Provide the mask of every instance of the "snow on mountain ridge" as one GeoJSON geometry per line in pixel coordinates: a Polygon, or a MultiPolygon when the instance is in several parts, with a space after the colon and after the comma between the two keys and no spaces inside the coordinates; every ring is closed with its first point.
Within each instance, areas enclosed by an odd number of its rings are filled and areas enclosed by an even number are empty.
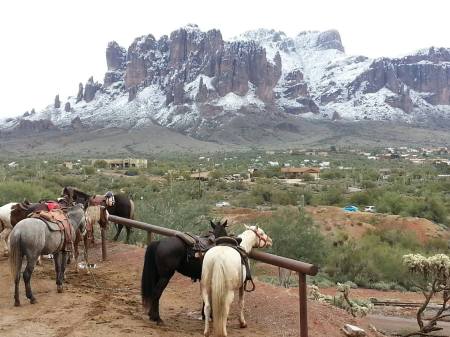
{"type": "MultiPolygon", "coordinates": [[[[195,25],[188,25],[156,40],[151,34],[136,38],[128,49],[122,48],[116,42],[108,44],[107,55],[108,69],[103,86],[98,91],[93,81],[89,82],[89,90],[96,89],[92,101],[77,97],[70,97],[66,102],[70,109],[50,105],[42,111],[22,118],[32,121],[47,119],[60,127],[68,127],[78,116],[85,125],[95,127],[139,127],[152,123],[189,132],[206,123],[218,125],[223,122],[223,116],[237,116],[247,109],[253,111],[270,109],[306,118],[359,120],[363,119],[382,120],[401,120],[412,123],[424,111],[448,114],[450,101],[445,84],[436,82],[415,85],[415,80],[427,72],[436,77],[443,76],[450,61],[450,49],[440,48],[425,49],[398,59],[372,59],[362,56],[346,56],[338,31],[333,30],[300,32],[297,36],[289,37],[283,32],[270,29],[259,29],[246,32],[228,41],[223,41],[220,31],[214,29],[204,33],[195,25]]],[[[17,125],[18,119],[0,123],[0,129],[10,129],[17,125]]]]}

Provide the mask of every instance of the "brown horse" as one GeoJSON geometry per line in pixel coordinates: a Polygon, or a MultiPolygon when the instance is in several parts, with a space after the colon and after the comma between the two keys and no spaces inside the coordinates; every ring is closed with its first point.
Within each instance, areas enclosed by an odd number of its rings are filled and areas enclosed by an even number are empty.
{"type": "MultiPolygon", "coordinates": [[[[70,203],[82,203],[86,209],[93,206],[103,206],[107,210],[109,214],[130,219],[134,219],[134,203],[125,193],[112,194],[112,192],[108,192],[104,195],[95,195],[91,196],[74,187],[66,186],[62,192],[63,197],[70,203]]],[[[98,222],[102,228],[106,227],[108,223],[106,213],[103,213],[99,218],[98,222]]],[[[117,224],[117,231],[114,238],[116,242],[123,228],[123,224],[117,224]]],[[[127,235],[126,236],[126,241],[128,244],[131,231],[131,227],[126,226],[127,235]]]]}

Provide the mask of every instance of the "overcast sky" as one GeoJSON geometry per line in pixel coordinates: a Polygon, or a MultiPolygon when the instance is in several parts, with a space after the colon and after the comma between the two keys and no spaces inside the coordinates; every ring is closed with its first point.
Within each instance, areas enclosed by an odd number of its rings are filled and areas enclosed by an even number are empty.
{"type": "Polygon", "coordinates": [[[274,1],[252,0],[151,0],[103,1],[87,0],[1,0],[0,5],[0,63],[2,77],[0,81],[0,117],[17,116],[34,107],[38,111],[53,102],[55,96],[58,92],[63,102],[67,96],[76,94],[79,82],[85,83],[90,75],[101,82],[106,68],[105,51],[108,41],[115,40],[122,46],[128,47],[135,37],[151,33],[157,38],[189,23],[197,23],[202,31],[218,27],[226,40],[245,31],[262,27],[285,31],[291,37],[302,31],[337,29],[340,33],[347,54],[360,54],[372,57],[395,56],[430,46],[450,47],[450,30],[448,23],[450,4],[448,0],[409,1],[405,0],[308,0],[278,0],[274,1]]]}

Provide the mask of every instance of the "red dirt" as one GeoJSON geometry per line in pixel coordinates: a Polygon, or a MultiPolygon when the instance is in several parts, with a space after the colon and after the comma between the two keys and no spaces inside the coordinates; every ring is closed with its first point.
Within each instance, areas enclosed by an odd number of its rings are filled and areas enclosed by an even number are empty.
{"type": "MultiPolygon", "coordinates": [[[[203,322],[199,320],[201,303],[198,284],[193,284],[189,279],[176,275],[163,295],[161,303],[161,314],[165,322],[165,326],[158,326],[150,322],[142,310],[140,303],[140,280],[144,249],[138,247],[109,243],[109,260],[103,263],[98,260],[99,247],[95,248],[91,255],[98,268],[94,270],[95,278],[101,287],[97,289],[91,275],[82,270],[77,274],[71,265],[67,274],[66,291],[62,294],[57,294],[54,282],[54,273],[51,261],[45,261],[43,267],[37,267],[33,276],[32,284],[38,303],[31,306],[24,296],[23,282],[21,285],[22,307],[13,307],[12,288],[6,259],[0,262],[0,282],[6,286],[0,287],[0,333],[1,337],[32,336],[77,336],[82,337],[144,336],[178,337],[185,336],[202,336],[203,322]]],[[[248,324],[248,329],[239,329],[236,302],[233,305],[228,326],[229,336],[255,337],[260,336],[298,336],[298,294],[296,289],[284,289],[256,281],[256,291],[246,295],[246,317],[248,324]]],[[[355,324],[365,329],[370,337],[379,335],[370,330],[368,320],[362,319],[355,319],[344,311],[328,305],[309,301],[308,308],[310,336],[315,337],[342,336],[340,330],[345,323],[355,324]]]]}
{"type": "MultiPolygon", "coordinates": [[[[426,219],[414,217],[403,217],[396,215],[390,215],[378,213],[358,212],[346,212],[342,208],[330,206],[306,206],[306,211],[313,219],[323,233],[333,239],[339,240],[341,235],[345,234],[352,238],[359,238],[370,229],[397,229],[415,233],[420,242],[425,243],[429,240],[438,238],[446,240],[450,240],[450,231],[442,228],[433,222],[426,219]]],[[[257,222],[260,218],[270,217],[273,211],[263,211],[246,208],[229,208],[227,209],[217,209],[217,213],[224,218],[228,219],[232,223],[236,223],[257,222]]]]}

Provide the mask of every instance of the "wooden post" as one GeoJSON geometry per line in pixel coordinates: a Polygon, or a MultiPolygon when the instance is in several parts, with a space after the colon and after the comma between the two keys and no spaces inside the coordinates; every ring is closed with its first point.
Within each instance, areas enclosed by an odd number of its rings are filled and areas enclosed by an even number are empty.
{"type": "Polygon", "coordinates": [[[299,280],[299,298],[300,320],[300,337],[308,337],[308,333],[307,310],[307,294],[306,279],[306,275],[303,273],[298,272],[299,280]]]}
{"type": "Polygon", "coordinates": [[[102,250],[102,260],[105,261],[106,261],[107,257],[106,242],[106,228],[101,228],[101,232],[102,250]]]}

